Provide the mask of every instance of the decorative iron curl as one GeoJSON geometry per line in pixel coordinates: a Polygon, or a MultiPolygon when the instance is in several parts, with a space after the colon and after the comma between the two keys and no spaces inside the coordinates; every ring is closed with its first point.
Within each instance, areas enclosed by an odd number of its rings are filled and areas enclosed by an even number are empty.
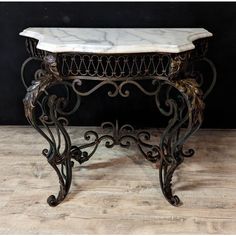
{"type": "Polygon", "coordinates": [[[152,144],[147,143],[147,141],[150,141],[151,137],[150,133],[146,131],[142,131],[135,135],[122,135],[119,140],[120,146],[126,148],[130,146],[132,141],[133,142],[136,143],[140,151],[147,160],[151,162],[156,163],[160,158],[161,157],[160,150],[159,146],[155,145],[150,145],[152,144]]]}
{"type": "Polygon", "coordinates": [[[128,80],[120,82],[121,83],[110,80],[105,80],[100,82],[91,89],[85,92],[80,91],[80,89],[79,89],[82,85],[82,81],[81,79],[77,79],[73,80],[72,85],[73,88],[76,93],[81,96],[87,96],[93,93],[100,88],[106,85],[111,85],[115,88],[114,89],[113,91],[109,90],[108,92],[108,96],[111,97],[116,97],[118,94],[123,97],[127,97],[130,95],[130,91],[123,88],[127,85],[133,85],[139,89],[140,91],[146,95],[151,96],[153,96],[157,93],[158,89],[159,81],[156,77],[155,79],[152,79],[152,84],[154,87],[155,88],[151,91],[146,90],[144,87],[143,88],[139,82],[138,84],[138,80],[128,80]]]}
{"type": "MultiPolygon", "coordinates": [[[[21,67],[21,79],[23,84],[26,90],[29,87],[26,82],[24,74],[25,74],[25,69],[28,64],[33,61],[41,61],[42,63],[42,59],[37,57],[30,57],[26,59],[23,63],[21,67]]],[[[43,76],[43,71],[42,69],[38,69],[35,73],[34,76],[34,80],[38,80],[39,78],[43,76]]]]}
{"type": "Polygon", "coordinates": [[[209,59],[205,57],[201,57],[203,58],[198,58],[198,60],[195,60],[190,63],[189,64],[187,71],[185,72],[186,76],[186,77],[190,77],[193,78],[198,81],[199,86],[203,89],[205,87],[207,88],[203,90],[203,100],[207,99],[206,98],[210,93],[215,85],[216,81],[217,75],[216,69],[214,63],[209,59]],[[212,76],[210,79],[209,77],[205,78],[204,73],[204,72],[197,69],[196,68],[196,64],[204,65],[202,64],[204,63],[210,68],[212,75],[212,76]],[[205,81],[210,81],[211,79],[210,85],[206,86],[205,85],[205,81]]]}
{"type": "Polygon", "coordinates": [[[134,133],[134,129],[131,125],[127,124],[124,125],[119,128],[117,120],[115,124],[111,122],[105,122],[100,126],[104,129],[107,128],[111,128],[112,134],[113,135],[107,134],[99,136],[97,132],[90,130],[86,132],[84,136],[86,140],[91,142],[81,145],[77,147],[73,146],[71,150],[73,158],[79,162],[80,164],[90,159],[97,149],[100,143],[105,139],[105,147],[111,148],[115,145],[119,145],[122,147],[128,148],[131,144],[131,142],[135,143],[138,147],[140,151],[148,161],[155,162],[160,159],[160,148],[156,145],[152,145],[146,141],[150,141],[151,135],[147,131],[142,131],[137,134],[134,133]],[[92,147],[92,151],[82,151],[92,147]]]}
{"type": "Polygon", "coordinates": [[[209,59],[205,57],[201,60],[207,63],[210,67],[212,71],[212,81],[208,89],[204,92],[203,99],[207,99],[206,98],[212,90],[215,85],[216,81],[217,75],[216,69],[214,63],[209,59]]]}
{"type": "Polygon", "coordinates": [[[104,140],[106,141],[105,143],[105,147],[110,148],[112,148],[115,144],[115,138],[110,135],[103,135],[99,137],[99,136],[95,131],[89,130],[84,135],[85,140],[90,141],[89,143],[81,145],[78,147],[76,147],[74,146],[71,151],[72,151],[73,158],[81,164],[84,162],[89,160],[93,155],[97,149],[100,143],[104,140]],[[92,147],[92,151],[88,152],[89,151],[83,151],[85,148],[85,150],[90,147],[92,147]]]}

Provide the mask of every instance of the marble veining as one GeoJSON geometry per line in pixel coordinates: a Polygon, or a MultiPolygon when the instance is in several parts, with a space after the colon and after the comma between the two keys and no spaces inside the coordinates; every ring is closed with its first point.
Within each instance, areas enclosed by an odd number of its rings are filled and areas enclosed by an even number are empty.
{"type": "Polygon", "coordinates": [[[30,37],[39,40],[37,47],[39,49],[55,53],[68,52],[95,53],[102,53],[106,54],[111,53],[147,53],[154,52],[173,53],[177,53],[194,49],[193,41],[198,39],[212,36],[213,34],[202,28],[28,28],[20,33],[21,36],[30,37]]]}

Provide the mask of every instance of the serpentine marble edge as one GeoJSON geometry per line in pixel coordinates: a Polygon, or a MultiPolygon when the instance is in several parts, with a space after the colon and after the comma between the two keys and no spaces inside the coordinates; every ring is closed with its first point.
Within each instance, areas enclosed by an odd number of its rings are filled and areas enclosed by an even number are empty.
{"type": "Polygon", "coordinates": [[[33,38],[38,40],[37,48],[54,53],[70,52],[93,53],[113,54],[118,53],[148,53],[153,52],[174,53],[178,53],[194,49],[193,41],[198,39],[212,36],[213,34],[202,28],[28,28],[19,34],[22,36],[33,38]]]}

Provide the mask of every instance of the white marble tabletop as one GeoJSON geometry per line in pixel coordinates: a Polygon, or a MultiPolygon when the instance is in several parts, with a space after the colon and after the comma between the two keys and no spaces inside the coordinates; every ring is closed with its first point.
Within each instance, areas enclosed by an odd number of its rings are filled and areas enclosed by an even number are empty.
{"type": "Polygon", "coordinates": [[[194,49],[193,41],[198,39],[212,36],[212,34],[203,28],[28,28],[19,34],[22,36],[33,38],[38,40],[37,48],[43,50],[55,53],[68,52],[93,53],[109,53],[113,54],[118,53],[148,53],[152,52],[177,53],[194,49]]]}

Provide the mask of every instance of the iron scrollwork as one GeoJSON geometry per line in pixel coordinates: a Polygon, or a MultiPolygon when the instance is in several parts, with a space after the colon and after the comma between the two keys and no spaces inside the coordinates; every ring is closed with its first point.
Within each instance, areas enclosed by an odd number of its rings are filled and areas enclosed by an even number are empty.
{"type": "Polygon", "coordinates": [[[70,188],[72,176],[72,163],[70,154],[71,150],[71,140],[64,126],[68,124],[68,120],[65,116],[72,114],[77,110],[80,104],[80,98],[77,94],[75,105],[70,111],[66,110],[67,105],[70,103],[70,89],[72,92],[71,84],[65,81],[62,81],[57,70],[57,65],[54,56],[51,55],[44,58],[44,66],[45,70],[37,80],[33,81],[31,86],[27,89],[27,93],[24,100],[25,114],[28,121],[49,143],[49,149],[44,149],[42,153],[47,159],[49,163],[54,169],[59,177],[60,189],[56,198],[53,194],[48,199],[49,206],[55,206],[61,202],[66,196],[70,188]],[[55,94],[50,94],[48,91],[52,86],[62,85],[66,91],[66,96],[62,97],[59,97],[55,94]]]}
{"type": "Polygon", "coordinates": [[[74,159],[78,161],[81,164],[86,161],[90,159],[97,149],[99,144],[105,139],[105,145],[107,148],[111,148],[115,145],[119,145],[122,147],[127,148],[131,146],[131,143],[135,143],[141,152],[147,160],[153,162],[153,163],[157,162],[160,158],[160,153],[159,146],[150,144],[149,142],[151,137],[150,133],[146,131],[141,131],[136,134],[134,127],[128,124],[122,125],[120,128],[117,120],[114,125],[112,122],[103,122],[101,126],[104,130],[106,128],[110,128],[113,134],[107,134],[99,136],[97,132],[90,130],[85,132],[84,136],[85,140],[89,141],[89,143],[78,146],[73,146],[72,154],[74,159]],[[82,150],[85,150],[92,147],[92,149],[90,152],[82,150]]]}
{"type": "Polygon", "coordinates": [[[197,52],[187,52],[176,54],[144,54],[122,55],[83,55],[78,53],[54,54],[36,49],[37,42],[31,39],[27,39],[27,48],[31,57],[22,66],[22,78],[24,82],[24,70],[27,63],[39,59],[42,63],[41,68],[36,71],[32,85],[28,87],[26,82],[23,83],[28,90],[24,100],[25,114],[29,122],[49,143],[49,148],[43,150],[43,154],[59,176],[60,189],[57,198],[53,195],[48,198],[49,206],[55,206],[64,200],[70,188],[72,177],[73,160],[82,163],[89,160],[96,151],[100,143],[104,140],[106,148],[111,148],[115,145],[128,148],[134,142],[146,159],[154,163],[160,162],[159,173],[161,189],[165,197],[172,205],[176,206],[180,205],[180,199],[172,193],[172,178],[176,169],[183,161],[185,157],[191,157],[194,153],[193,149],[185,150],[184,144],[191,134],[198,130],[203,120],[204,100],[214,85],[216,77],[216,72],[213,63],[204,57],[206,50],[206,43],[196,45],[197,52]],[[67,117],[78,111],[81,97],[90,95],[100,88],[107,85],[112,86],[112,89],[108,92],[108,96],[115,97],[119,95],[123,97],[129,97],[130,92],[125,86],[132,85],[138,89],[144,94],[153,97],[159,111],[165,116],[169,117],[169,122],[160,139],[159,145],[150,144],[151,135],[146,130],[135,134],[135,129],[130,125],[126,124],[119,128],[117,120],[115,124],[108,122],[103,123],[102,128],[112,128],[112,134],[100,135],[92,130],[87,131],[84,136],[87,143],[80,145],[73,145],[65,128],[69,123],[67,117]],[[194,65],[197,60],[206,63],[211,67],[213,78],[211,85],[203,93],[201,89],[203,82],[203,74],[196,71],[194,65]],[[82,85],[89,80],[96,84],[90,89],[84,90],[82,85]],[[152,89],[146,87],[140,82],[144,80],[150,84],[152,89]],[[57,90],[64,91],[64,95],[57,94],[57,90]]]}
{"type": "MultiPolygon", "coordinates": [[[[157,106],[163,115],[170,116],[171,118],[166,129],[163,133],[160,143],[161,157],[159,175],[162,192],[168,201],[174,206],[178,206],[180,203],[178,196],[172,194],[172,190],[171,185],[173,174],[176,169],[183,161],[185,157],[191,157],[194,153],[194,149],[184,150],[183,146],[188,137],[196,131],[200,126],[203,120],[203,115],[204,103],[202,99],[202,93],[197,83],[194,79],[183,79],[185,80],[173,81],[163,81],[161,86],[166,88],[167,93],[165,94],[166,98],[160,97],[161,93],[157,93],[155,98],[157,106]],[[159,101],[164,101],[164,109],[162,103],[159,101]]],[[[164,89],[160,89],[160,91],[164,89]]]]}

